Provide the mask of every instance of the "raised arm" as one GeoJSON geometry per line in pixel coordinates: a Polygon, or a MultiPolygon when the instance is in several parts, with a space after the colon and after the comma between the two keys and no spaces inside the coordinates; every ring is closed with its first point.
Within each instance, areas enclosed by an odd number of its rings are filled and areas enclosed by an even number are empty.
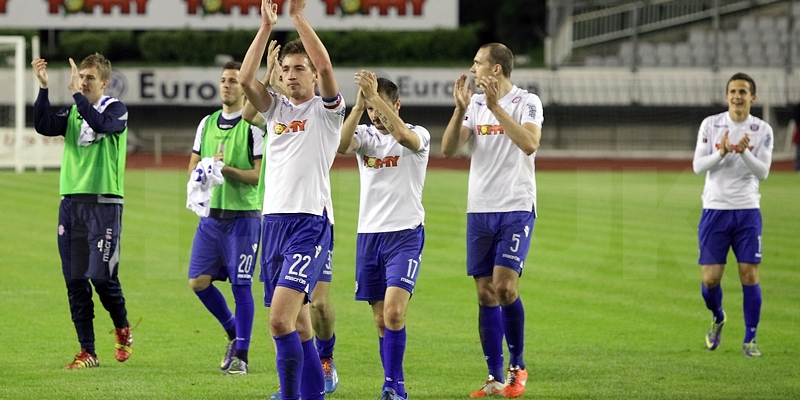
{"type": "Polygon", "coordinates": [[[49,78],[46,68],[47,62],[41,58],[36,58],[31,63],[34,74],[38,80],[40,85],[40,89],[33,108],[34,116],[34,125],[37,132],[45,136],[64,136],[66,132],[67,122],[69,109],[61,109],[58,113],[54,114],[50,112],[50,104],[48,94],[48,88],[49,78]]]}
{"type": "Polygon", "coordinates": [[[357,98],[355,103],[346,119],[344,120],[341,131],[340,142],[337,152],[340,154],[348,154],[353,152],[360,146],[359,141],[354,139],[356,128],[365,110],[363,95],[362,94],[360,89],[357,94],[357,98]]]}
{"type": "Polygon", "coordinates": [[[478,84],[483,90],[486,97],[486,103],[487,107],[493,114],[502,128],[506,136],[527,155],[534,153],[539,147],[541,136],[541,128],[537,125],[533,123],[529,123],[521,124],[512,118],[498,103],[498,83],[495,77],[491,76],[486,76],[481,78],[478,84]]]}
{"type": "Polygon", "coordinates": [[[385,129],[403,146],[415,152],[420,149],[420,138],[416,133],[410,130],[394,109],[395,105],[388,104],[382,99],[378,93],[378,88],[377,77],[371,71],[363,70],[355,74],[355,83],[360,86],[360,92],[373,108],[378,111],[379,117],[385,129]]]}
{"type": "Polygon", "coordinates": [[[272,97],[269,93],[266,86],[255,78],[270,35],[273,27],[277,21],[277,4],[273,4],[271,0],[262,0],[261,10],[262,22],[257,33],[244,58],[239,75],[240,83],[249,101],[255,108],[258,112],[263,112],[269,109],[272,104],[272,97]]]}
{"type": "MultiPolygon", "coordinates": [[[[83,119],[96,133],[109,134],[121,133],[127,127],[128,112],[124,104],[118,101],[108,104],[102,112],[97,111],[94,106],[81,92],[81,83],[82,79],[77,66],[72,58],[68,58],[71,68],[71,77],[68,85],[68,89],[73,96],[79,113],[83,119]]],[[[109,101],[106,97],[104,101],[109,101]]]]}
{"type": "Polygon", "coordinates": [[[263,127],[264,123],[264,119],[258,112],[249,100],[245,105],[243,109],[242,118],[251,125],[259,127],[263,127]]]}
{"type": "Polygon", "coordinates": [[[306,0],[291,0],[289,12],[302,43],[306,51],[318,74],[318,87],[320,95],[325,99],[334,99],[339,93],[339,89],[334,75],[332,66],[328,52],[306,18],[303,12],[306,5],[306,0]]]}
{"type": "MultiPolygon", "coordinates": [[[[272,87],[274,91],[282,94],[286,93],[280,81],[280,69],[276,67],[278,63],[278,56],[280,47],[275,40],[271,40],[268,44],[266,62],[267,60],[267,70],[260,82],[267,88],[272,87]]],[[[250,124],[254,126],[261,127],[265,122],[263,118],[258,112],[250,101],[247,101],[243,109],[242,118],[250,124]]]]}
{"type": "Polygon", "coordinates": [[[442,152],[445,157],[450,158],[455,156],[460,148],[465,144],[472,134],[471,130],[463,125],[464,118],[472,93],[471,85],[466,83],[467,75],[462,75],[455,81],[453,94],[455,102],[455,110],[445,130],[442,141],[442,152]]]}

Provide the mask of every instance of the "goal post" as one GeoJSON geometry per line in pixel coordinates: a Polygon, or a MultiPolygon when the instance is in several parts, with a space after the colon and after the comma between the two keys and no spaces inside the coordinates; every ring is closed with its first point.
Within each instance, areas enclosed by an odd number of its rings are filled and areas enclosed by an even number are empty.
{"type": "Polygon", "coordinates": [[[12,70],[4,74],[3,84],[5,94],[0,102],[0,128],[3,132],[2,138],[3,148],[0,155],[6,162],[13,161],[13,167],[18,172],[22,172],[24,168],[22,157],[25,123],[24,67],[25,59],[25,38],[21,36],[0,36],[0,63],[4,66],[11,64],[12,70]],[[13,64],[8,62],[13,60],[13,64]]]}
{"type": "MultiPolygon", "coordinates": [[[[26,102],[33,102],[38,84],[27,69],[28,62],[27,58],[26,39],[22,36],[0,36],[0,87],[4,88],[0,92],[0,169],[13,169],[19,174],[29,167],[41,171],[46,167],[59,167],[63,148],[63,137],[49,138],[37,134],[32,127],[26,127],[26,102]],[[36,83],[36,88],[31,82],[36,83]]],[[[32,37],[30,41],[32,57],[39,57],[39,37],[32,37]]]]}

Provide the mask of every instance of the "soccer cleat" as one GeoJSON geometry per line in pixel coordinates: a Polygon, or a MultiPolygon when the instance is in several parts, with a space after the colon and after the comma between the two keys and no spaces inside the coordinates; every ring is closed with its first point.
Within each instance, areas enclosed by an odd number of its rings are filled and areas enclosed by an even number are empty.
{"type": "Polygon", "coordinates": [[[236,348],[235,343],[236,345],[236,339],[233,339],[227,344],[223,360],[221,362],[220,366],[221,370],[227,370],[230,366],[235,354],[236,348]]]}
{"type": "Polygon", "coordinates": [[[115,352],[115,356],[118,362],[123,362],[128,360],[132,351],[132,338],[131,329],[129,325],[128,327],[120,328],[115,329],[116,335],[115,352]]]}
{"type": "Polygon", "coordinates": [[[80,349],[82,350],[77,354],[72,362],[65,367],[65,369],[79,369],[90,368],[99,366],[99,362],[97,357],[90,354],[84,349],[80,349]]]}
{"type": "Polygon", "coordinates": [[[745,356],[750,357],[760,357],[761,353],[758,348],[756,343],[754,339],[753,341],[746,343],[744,343],[742,349],[745,356]]]}
{"type": "Polygon", "coordinates": [[[227,375],[242,375],[247,374],[248,370],[247,363],[234,356],[227,371],[227,375]]]}
{"type": "Polygon", "coordinates": [[[503,383],[499,382],[491,375],[489,375],[488,379],[482,387],[478,390],[470,394],[470,398],[476,398],[502,394],[502,392],[506,385],[503,383]]]}
{"type": "Polygon", "coordinates": [[[277,392],[271,395],[270,395],[269,399],[272,400],[281,400],[282,398],[280,389],[279,387],[278,392],[277,392]]]}
{"type": "Polygon", "coordinates": [[[329,394],[334,392],[338,386],[338,375],[333,358],[326,358],[321,360],[324,374],[325,388],[325,392],[329,394]]]}
{"type": "Polygon", "coordinates": [[[407,400],[407,399],[397,394],[395,390],[387,387],[385,388],[384,388],[382,393],[378,400],[407,400]]]}
{"type": "Polygon", "coordinates": [[[508,374],[505,386],[502,391],[503,396],[509,398],[515,398],[520,396],[524,393],[528,375],[527,371],[524,369],[520,369],[518,366],[508,368],[508,374]]]}
{"type": "Polygon", "coordinates": [[[721,332],[724,325],[727,320],[727,315],[723,312],[723,320],[717,324],[715,317],[712,321],[711,326],[707,332],[705,337],[706,345],[709,350],[715,350],[719,346],[721,338],[721,332]]]}

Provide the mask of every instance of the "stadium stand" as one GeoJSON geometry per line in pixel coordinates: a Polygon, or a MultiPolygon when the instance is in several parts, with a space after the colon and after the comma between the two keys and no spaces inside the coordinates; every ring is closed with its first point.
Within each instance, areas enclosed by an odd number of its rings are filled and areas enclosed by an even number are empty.
{"type": "MultiPolygon", "coordinates": [[[[641,41],[636,46],[632,40],[626,40],[620,43],[617,54],[603,56],[591,54],[584,59],[584,66],[591,67],[605,66],[612,67],[633,65],[635,52],[639,67],[712,67],[716,44],[716,53],[719,58],[718,65],[726,65],[740,67],[779,67],[787,65],[787,52],[793,49],[789,60],[793,66],[800,66],[800,24],[796,24],[793,30],[789,32],[789,17],[766,15],[759,16],[745,15],[739,19],[738,26],[731,29],[722,29],[716,33],[712,29],[696,28],[689,29],[686,41],[668,42],[641,41]]],[[[794,6],[795,18],[800,17],[800,7],[794,6]]]]}

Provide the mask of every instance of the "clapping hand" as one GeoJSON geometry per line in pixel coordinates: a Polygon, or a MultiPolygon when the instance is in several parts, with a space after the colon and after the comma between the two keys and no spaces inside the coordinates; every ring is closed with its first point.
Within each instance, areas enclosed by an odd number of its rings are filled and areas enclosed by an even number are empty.
{"type": "Polygon", "coordinates": [[[720,145],[719,152],[720,150],[720,155],[724,157],[727,153],[731,151],[731,149],[729,137],[729,131],[727,131],[722,137],[719,144],[720,145]]]}
{"type": "Polygon", "coordinates": [[[75,94],[81,92],[81,79],[79,71],[77,66],[72,58],[69,58],[69,62],[71,66],[71,74],[68,89],[70,93],[75,94]]]}
{"type": "Polygon", "coordinates": [[[34,74],[39,81],[40,87],[44,89],[48,88],[49,77],[46,69],[47,63],[44,59],[40,58],[35,58],[31,63],[33,70],[34,74]]]}
{"type": "Polygon", "coordinates": [[[736,146],[736,151],[741,154],[745,152],[749,147],[749,137],[750,136],[745,133],[744,137],[741,140],[736,146]]]}
{"type": "Polygon", "coordinates": [[[486,97],[486,102],[487,108],[492,109],[497,106],[498,102],[498,83],[496,78],[492,76],[485,76],[481,77],[477,84],[483,91],[486,97]]]}
{"type": "Polygon", "coordinates": [[[261,8],[262,24],[267,25],[274,26],[277,22],[277,4],[272,2],[272,0],[262,0],[261,8]]]}
{"type": "Polygon", "coordinates": [[[454,87],[453,94],[455,102],[457,108],[461,110],[466,110],[469,104],[472,94],[472,88],[470,83],[466,83],[467,77],[463,73],[456,81],[454,87]]]}
{"type": "Polygon", "coordinates": [[[361,70],[355,74],[354,81],[360,88],[359,93],[364,99],[369,100],[373,100],[378,97],[378,88],[377,79],[374,73],[370,71],[366,70],[361,70]]]}

